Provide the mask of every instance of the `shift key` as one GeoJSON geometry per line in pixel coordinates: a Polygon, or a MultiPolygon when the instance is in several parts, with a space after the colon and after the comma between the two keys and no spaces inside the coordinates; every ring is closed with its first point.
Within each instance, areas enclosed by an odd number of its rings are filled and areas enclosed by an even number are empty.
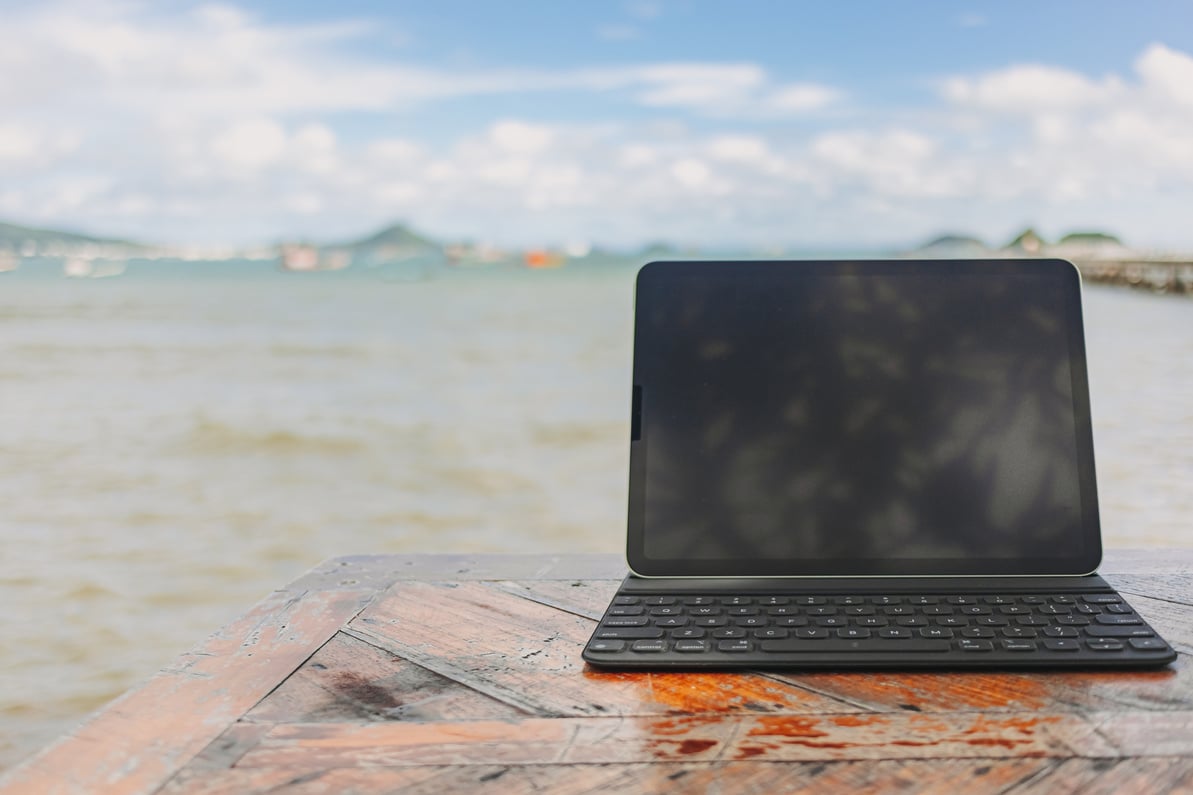
{"type": "Polygon", "coordinates": [[[657,627],[603,627],[597,631],[595,638],[601,639],[644,639],[659,638],[664,635],[664,630],[657,627]]]}

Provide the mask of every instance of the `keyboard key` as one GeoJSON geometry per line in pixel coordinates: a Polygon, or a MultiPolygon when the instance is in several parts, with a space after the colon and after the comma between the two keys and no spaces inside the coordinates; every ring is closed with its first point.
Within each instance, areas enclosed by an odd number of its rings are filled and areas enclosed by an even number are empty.
{"type": "Polygon", "coordinates": [[[613,603],[615,605],[636,605],[641,603],[640,597],[623,595],[619,595],[614,598],[613,603]]]}
{"type": "Polygon", "coordinates": [[[1104,652],[1122,651],[1125,645],[1119,640],[1107,638],[1091,638],[1086,640],[1086,646],[1093,651],[1104,652]]]}
{"type": "Polygon", "coordinates": [[[673,648],[675,652],[684,653],[703,653],[709,651],[709,645],[707,641],[701,640],[696,640],[687,639],[676,641],[673,648]]]}
{"type": "Polygon", "coordinates": [[[951,596],[946,599],[946,603],[953,605],[971,605],[975,604],[977,600],[976,597],[970,596],[951,596]]]}
{"type": "Polygon", "coordinates": [[[736,597],[723,597],[720,601],[722,605],[731,606],[743,606],[752,604],[752,598],[738,596],[736,597]]]}
{"type": "Polygon", "coordinates": [[[716,598],[709,596],[694,596],[683,598],[683,604],[690,606],[711,606],[716,604],[716,598]]]}
{"type": "Polygon", "coordinates": [[[755,629],[752,634],[754,638],[761,639],[783,639],[789,637],[789,630],[783,628],[767,627],[768,628],[755,629]]]}
{"type": "Polygon", "coordinates": [[[1168,647],[1166,643],[1159,638],[1132,638],[1128,641],[1132,648],[1139,651],[1167,651],[1168,647]]]}
{"type": "Polygon", "coordinates": [[[1072,615],[1068,616],[1057,616],[1055,619],[1055,623],[1059,625],[1070,626],[1085,626],[1091,623],[1088,617],[1080,615],[1072,615]]]}
{"type": "Polygon", "coordinates": [[[1033,652],[1037,650],[1036,642],[1028,640],[1002,640],[1001,645],[1003,650],[1011,652],[1033,652]]]}
{"type": "Polygon", "coordinates": [[[1028,627],[1007,627],[1000,630],[1003,637],[1015,639],[1022,638],[1033,638],[1037,637],[1037,633],[1035,629],[1028,627]]]}
{"type": "Polygon", "coordinates": [[[652,606],[674,605],[677,601],[676,597],[670,596],[656,596],[646,598],[645,604],[652,606]]]}
{"type": "Polygon", "coordinates": [[[840,616],[827,616],[814,619],[815,624],[820,627],[838,627],[847,626],[849,621],[846,617],[840,616]]]}
{"type": "Polygon", "coordinates": [[[822,653],[868,653],[901,654],[941,653],[949,651],[949,642],[943,641],[913,639],[909,640],[872,638],[853,640],[832,639],[810,642],[794,639],[770,641],[763,641],[759,644],[763,651],[773,653],[797,653],[801,652],[822,653]]]}
{"type": "Polygon", "coordinates": [[[978,626],[997,627],[1008,626],[1010,622],[1007,618],[1000,616],[981,616],[973,619],[973,623],[978,626]]]}
{"type": "Polygon", "coordinates": [[[879,630],[878,635],[883,638],[912,638],[913,634],[910,629],[902,627],[886,627],[879,630]]]}
{"type": "Polygon", "coordinates": [[[1132,609],[1127,604],[1109,604],[1104,607],[1106,613],[1133,613],[1132,609]]]}
{"type": "Polygon", "coordinates": [[[1050,597],[1051,602],[1055,604],[1068,605],[1073,605],[1076,601],[1071,595],[1054,595],[1050,597]]]}
{"type": "Polygon", "coordinates": [[[689,618],[685,616],[667,616],[655,620],[653,624],[657,627],[671,628],[685,626],[689,623],[689,618]]]}
{"type": "Polygon", "coordinates": [[[790,605],[783,605],[779,606],[768,607],[766,611],[767,614],[773,616],[789,616],[799,614],[800,608],[790,605]]]}
{"type": "Polygon", "coordinates": [[[633,616],[642,615],[646,609],[640,605],[634,605],[632,606],[614,606],[609,609],[609,616],[633,616]]]}
{"type": "Polygon", "coordinates": [[[752,606],[732,606],[727,609],[727,614],[735,616],[760,615],[761,611],[760,608],[752,606]]]}
{"type": "Polygon", "coordinates": [[[738,639],[747,637],[747,631],[739,627],[728,627],[720,629],[714,630],[713,637],[720,639],[738,639]]]}
{"type": "Polygon", "coordinates": [[[902,597],[886,595],[871,597],[871,603],[881,606],[898,605],[902,603],[902,597]]]}
{"type": "Polygon", "coordinates": [[[1045,636],[1056,638],[1075,638],[1080,635],[1079,631],[1074,627],[1058,626],[1049,626],[1042,631],[1045,636]]]}
{"type": "Polygon", "coordinates": [[[717,647],[719,651],[729,653],[747,653],[751,651],[753,647],[752,643],[747,640],[743,639],[741,640],[726,640],[718,642],[717,647]]]}
{"type": "Polygon", "coordinates": [[[859,596],[841,596],[834,599],[834,604],[841,606],[855,606],[865,604],[866,600],[865,597],[859,596]]]}
{"type": "Polygon", "coordinates": [[[960,633],[962,637],[971,638],[992,638],[996,637],[996,633],[993,628],[977,626],[964,628],[960,633]]]}
{"type": "Polygon", "coordinates": [[[887,619],[881,616],[861,616],[854,619],[854,625],[861,627],[885,627],[888,623],[887,619]]]}
{"type": "Polygon", "coordinates": [[[588,650],[592,652],[603,653],[615,653],[623,651],[626,646],[625,642],[620,640],[594,640],[588,644],[588,650]]]}
{"type": "Polygon", "coordinates": [[[647,616],[612,616],[605,619],[603,623],[608,627],[630,627],[645,626],[648,622],[647,616]]]}
{"type": "Polygon", "coordinates": [[[768,625],[768,617],[760,616],[741,616],[733,618],[733,623],[738,626],[747,627],[756,627],[768,625]]]}
{"type": "Polygon", "coordinates": [[[1085,594],[1082,598],[1086,603],[1095,604],[1118,604],[1123,601],[1117,594],[1085,594]]]}
{"type": "Polygon", "coordinates": [[[780,616],[775,618],[771,621],[774,625],[782,627],[790,627],[807,626],[809,622],[808,619],[802,616],[780,616]]]}
{"type": "Polygon", "coordinates": [[[861,605],[859,606],[848,606],[843,609],[844,614],[851,616],[869,616],[875,614],[875,608],[868,605],[861,605]]]}
{"type": "Polygon", "coordinates": [[[909,602],[914,605],[933,605],[938,604],[940,598],[932,596],[913,596],[908,599],[909,602]]]}
{"type": "Polygon", "coordinates": [[[691,606],[688,611],[689,614],[696,617],[703,616],[717,616],[722,614],[722,608],[717,606],[691,606]]]}
{"type": "Polygon", "coordinates": [[[626,639],[659,638],[663,636],[664,631],[656,627],[638,627],[610,628],[606,627],[597,631],[597,639],[626,639]]]}
{"type": "Polygon", "coordinates": [[[769,596],[758,599],[759,605],[770,606],[787,605],[790,603],[790,599],[786,597],[774,596],[769,596]]]}
{"type": "Polygon", "coordinates": [[[642,653],[658,653],[665,652],[667,648],[666,642],[662,640],[638,640],[633,643],[631,647],[632,651],[642,653]]]}
{"type": "Polygon", "coordinates": [[[1095,625],[1086,628],[1084,631],[1087,636],[1096,637],[1152,637],[1155,633],[1145,626],[1102,626],[1095,625]]]}
{"type": "Polygon", "coordinates": [[[981,600],[987,604],[996,605],[1004,605],[1013,604],[1014,602],[1013,598],[1011,597],[1000,595],[994,595],[992,596],[986,596],[981,600]]]}
{"type": "Polygon", "coordinates": [[[818,606],[826,604],[826,598],[818,596],[798,596],[792,598],[792,602],[797,605],[808,606],[818,606]]]}
{"type": "Polygon", "coordinates": [[[671,631],[671,638],[676,639],[696,639],[705,637],[705,630],[698,627],[686,627],[671,631]]]}
{"type": "Polygon", "coordinates": [[[845,627],[837,629],[836,634],[839,638],[846,639],[850,639],[869,638],[872,634],[870,630],[862,627],[845,627]]]}
{"type": "Polygon", "coordinates": [[[824,628],[814,627],[797,628],[794,633],[795,637],[807,640],[819,640],[829,638],[829,630],[824,628]]]}
{"type": "Polygon", "coordinates": [[[1020,603],[1026,605],[1037,605],[1044,604],[1046,600],[1044,597],[1036,595],[1029,596],[1020,597],[1020,603]]]}
{"type": "Polygon", "coordinates": [[[919,630],[920,637],[927,639],[949,639],[954,637],[953,630],[946,627],[924,627],[919,630]]]}
{"type": "Polygon", "coordinates": [[[1046,649],[1053,651],[1078,651],[1081,647],[1077,640],[1069,638],[1046,638],[1043,642],[1046,649]]]}
{"type": "Polygon", "coordinates": [[[655,616],[681,615],[685,611],[683,607],[676,605],[670,605],[668,606],[660,606],[651,608],[650,615],[655,616]]]}
{"type": "Polygon", "coordinates": [[[705,627],[720,627],[728,625],[729,619],[724,616],[715,616],[700,616],[695,618],[693,622],[696,626],[705,627]]]}
{"type": "Polygon", "coordinates": [[[1141,619],[1136,615],[1132,614],[1103,614],[1094,617],[1094,621],[1098,624],[1103,625],[1138,625],[1143,623],[1141,619]]]}
{"type": "Polygon", "coordinates": [[[987,640],[967,639],[956,640],[957,648],[964,652],[989,652],[993,651],[993,643],[987,640]]]}

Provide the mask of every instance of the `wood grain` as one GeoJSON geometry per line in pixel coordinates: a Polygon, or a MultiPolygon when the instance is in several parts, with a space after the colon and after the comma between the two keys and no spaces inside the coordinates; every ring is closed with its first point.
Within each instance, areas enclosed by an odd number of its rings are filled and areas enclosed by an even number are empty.
{"type": "Polygon", "coordinates": [[[519,792],[675,791],[749,793],[1100,793],[1193,791],[1193,551],[1169,551],[1108,554],[1105,575],[1181,654],[1171,667],[1149,671],[833,673],[765,672],[714,673],[601,672],[584,666],[579,653],[625,571],[615,556],[359,556],[328,561],[276,594],[0,782],[3,793],[116,792],[186,795],[221,793],[519,792]]]}
{"type": "Polygon", "coordinates": [[[0,791],[36,793],[131,793],[152,792],[292,672],[374,596],[374,591],[348,589],[313,592],[284,590],[274,594],[143,685],[121,697],[89,721],[12,772],[0,784],[0,791]]]}
{"type": "Polygon", "coordinates": [[[730,704],[748,710],[777,710],[803,712],[852,710],[856,708],[835,699],[754,674],[601,672],[587,667],[579,656],[596,623],[481,583],[399,583],[350,623],[348,633],[530,714],[557,715],[657,714],[719,710],[730,704]]]}

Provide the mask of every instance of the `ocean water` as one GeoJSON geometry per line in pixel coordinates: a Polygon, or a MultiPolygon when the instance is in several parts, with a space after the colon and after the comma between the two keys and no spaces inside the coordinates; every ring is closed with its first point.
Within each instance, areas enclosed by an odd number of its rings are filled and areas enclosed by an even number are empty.
{"type": "MultiPolygon", "coordinates": [[[[619,552],[623,544],[634,265],[627,263],[540,272],[497,270],[466,273],[422,269],[293,274],[259,263],[135,263],[115,279],[63,279],[60,265],[45,263],[0,276],[0,528],[4,543],[0,594],[0,768],[17,761],[162,666],[277,587],[331,555],[393,552],[619,552]]],[[[1086,316],[1104,533],[1107,546],[1193,545],[1193,333],[1193,300],[1091,286],[1086,291],[1086,316]]]]}

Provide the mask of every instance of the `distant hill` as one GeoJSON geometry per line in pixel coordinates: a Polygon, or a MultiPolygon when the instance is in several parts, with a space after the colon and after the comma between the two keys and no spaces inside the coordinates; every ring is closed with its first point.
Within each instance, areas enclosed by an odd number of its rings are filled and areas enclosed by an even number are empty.
{"type": "Polygon", "coordinates": [[[148,246],[121,239],[96,237],[67,231],[30,227],[0,222],[0,246],[18,250],[28,245],[32,245],[40,249],[52,247],[114,246],[132,249],[148,249],[148,246]]]}
{"type": "Polygon", "coordinates": [[[402,223],[395,223],[368,237],[347,243],[336,247],[355,251],[364,250],[387,249],[418,250],[428,251],[442,249],[442,244],[416,232],[402,223]]]}
{"type": "Polygon", "coordinates": [[[1067,234],[1060,239],[1059,244],[1110,244],[1119,246],[1123,245],[1121,240],[1115,236],[1107,233],[1096,231],[1089,231],[1085,232],[1076,232],[1067,234]]]}

